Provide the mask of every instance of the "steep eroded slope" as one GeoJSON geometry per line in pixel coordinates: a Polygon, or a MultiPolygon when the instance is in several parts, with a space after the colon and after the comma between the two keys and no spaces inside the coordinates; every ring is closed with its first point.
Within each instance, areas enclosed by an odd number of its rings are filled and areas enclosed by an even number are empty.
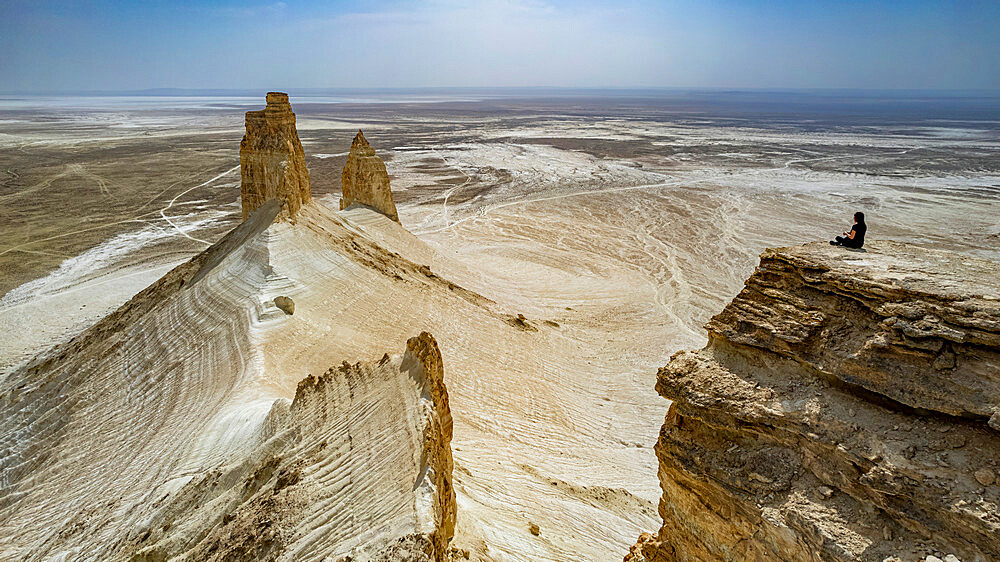
{"type": "Polygon", "coordinates": [[[1000,372],[1000,267],[994,262],[892,242],[876,242],[860,253],[820,244],[766,251],[744,290],[708,324],[710,344],[702,351],[677,353],[658,375],[657,391],[672,402],[656,448],[663,496],[659,505],[664,524],[655,536],[644,536],[626,560],[922,560],[926,554],[956,555],[963,561],[1000,558],[1000,486],[1000,434],[996,428],[997,377],[1000,372]]]}

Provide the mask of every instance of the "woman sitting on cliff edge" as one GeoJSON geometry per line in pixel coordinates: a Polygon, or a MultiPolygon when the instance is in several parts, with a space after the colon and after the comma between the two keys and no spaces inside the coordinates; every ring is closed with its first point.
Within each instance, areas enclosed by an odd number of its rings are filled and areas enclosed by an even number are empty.
{"type": "Polygon", "coordinates": [[[834,240],[830,241],[830,245],[837,245],[857,249],[863,247],[867,227],[865,223],[864,212],[856,212],[854,215],[854,224],[849,232],[844,231],[844,237],[838,236],[834,240]]]}

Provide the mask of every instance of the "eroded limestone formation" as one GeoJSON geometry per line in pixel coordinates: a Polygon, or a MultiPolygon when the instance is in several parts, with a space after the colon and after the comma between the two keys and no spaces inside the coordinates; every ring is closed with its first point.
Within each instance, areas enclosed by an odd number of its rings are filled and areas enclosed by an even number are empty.
{"type": "Polygon", "coordinates": [[[246,132],[240,145],[242,215],[245,220],[258,207],[270,199],[279,199],[285,202],[279,217],[285,219],[294,218],[300,207],[311,199],[311,188],[302,145],[298,137],[295,124],[295,115],[292,111],[287,94],[278,92],[268,92],[265,110],[246,112],[246,132]]]}
{"type": "Polygon", "coordinates": [[[398,216],[390,188],[388,174],[385,164],[376,154],[360,130],[359,130],[352,143],[349,155],[342,173],[342,196],[339,208],[344,209],[355,204],[365,205],[378,211],[398,222],[398,216]]]}
{"type": "MultiPolygon", "coordinates": [[[[455,527],[456,500],[452,482],[452,422],[441,354],[434,338],[426,332],[408,340],[402,353],[350,365],[327,357],[322,365],[338,365],[296,381],[307,368],[274,368],[266,373],[283,388],[281,394],[259,388],[259,358],[281,354],[287,348],[281,328],[295,330],[294,317],[272,318],[268,334],[252,333],[276,270],[296,276],[295,262],[277,260],[272,250],[283,237],[306,248],[302,261],[349,246],[356,252],[340,262],[361,271],[383,276],[402,269],[373,270],[376,245],[331,221],[316,223],[315,215],[335,217],[313,205],[302,210],[296,225],[273,225],[281,204],[272,198],[211,247],[174,269],[90,328],[6,377],[0,387],[0,560],[45,560],[62,558],[117,561],[347,560],[444,562],[455,527]]],[[[301,272],[297,302],[311,303],[308,283],[318,276],[301,272]]],[[[418,276],[418,266],[382,249],[382,254],[418,276]]],[[[454,289],[439,280],[436,291],[450,295],[454,289]]],[[[328,344],[319,337],[308,360],[328,344]]]]}
{"type": "MultiPolygon", "coordinates": [[[[434,338],[426,332],[409,339],[404,354],[372,363],[344,364],[318,376],[310,376],[299,382],[293,402],[277,402],[264,425],[275,443],[238,469],[240,475],[222,479],[240,483],[232,489],[213,489],[220,499],[211,503],[228,505],[218,524],[187,553],[195,560],[275,559],[392,560],[443,562],[450,559],[448,546],[454,534],[457,501],[452,482],[452,422],[440,351],[434,338]]],[[[165,532],[161,541],[138,554],[153,559],[182,539],[165,532]]]]}
{"type": "Polygon", "coordinates": [[[863,254],[820,244],[766,251],[742,292],[707,325],[710,342],[702,351],[677,353],[658,374],[657,391],[672,402],[656,446],[663,495],[659,510],[664,524],[656,535],[644,535],[625,559],[631,561],[785,560],[789,561],[874,560],[923,560],[928,554],[965,560],[1000,560],[1000,433],[996,427],[1000,379],[1000,263],[889,242],[875,242],[863,254]]]}

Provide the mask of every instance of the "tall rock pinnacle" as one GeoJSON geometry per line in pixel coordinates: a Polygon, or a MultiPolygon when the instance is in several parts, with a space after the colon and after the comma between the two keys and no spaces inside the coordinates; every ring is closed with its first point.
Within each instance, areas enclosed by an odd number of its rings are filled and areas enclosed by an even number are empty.
{"type": "Polygon", "coordinates": [[[267,103],[265,110],[246,112],[246,132],[240,146],[242,216],[245,220],[252,211],[270,199],[282,199],[285,203],[279,217],[287,219],[294,217],[302,205],[311,199],[310,179],[306,167],[303,148],[297,134],[295,123],[295,114],[292,112],[287,93],[269,92],[266,97],[267,103]]]}
{"type": "Polygon", "coordinates": [[[342,174],[342,195],[340,207],[344,209],[354,204],[361,204],[375,209],[395,221],[399,221],[389,184],[389,179],[385,164],[376,154],[360,130],[359,130],[352,143],[349,155],[342,174]]]}

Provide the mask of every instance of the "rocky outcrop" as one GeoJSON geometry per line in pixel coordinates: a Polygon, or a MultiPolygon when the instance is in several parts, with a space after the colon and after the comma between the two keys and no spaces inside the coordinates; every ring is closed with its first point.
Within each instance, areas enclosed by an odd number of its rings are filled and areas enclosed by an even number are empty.
{"type": "MultiPolygon", "coordinates": [[[[228,475],[210,475],[212,485],[199,481],[192,486],[211,509],[219,510],[219,523],[194,546],[184,546],[191,560],[308,559],[435,562],[449,560],[449,544],[455,532],[456,500],[452,482],[452,423],[440,352],[434,337],[425,332],[408,340],[404,355],[384,358],[375,363],[345,364],[299,382],[292,405],[280,401],[274,406],[265,425],[270,440],[253,462],[237,467],[241,480],[228,475]],[[229,489],[216,486],[220,482],[238,482],[229,489]]],[[[141,551],[137,557],[155,559],[191,535],[182,530],[172,534],[165,532],[159,542],[141,551]]],[[[178,526],[176,522],[168,522],[167,529],[178,526]]]]}
{"type": "Polygon", "coordinates": [[[963,417],[988,419],[1000,410],[1000,269],[996,263],[886,241],[864,253],[849,253],[821,245],[768,251],[762,255],[760,268],[733,302],[707,325],[710,335],[735,345],[765,349],[795,361],[819,376],[859,387],[911,407],[963,417]]]}
{"type": "Polygon", "coordinates": [[[266,98],[267,104],[264,110],[247,112],[245,120],[246,132],[240,145],[242,215],[245,220],[258,206],[271,199],[278,199],[284,202],[280,217],[287,219],[294,218],[300,207],[311,199],[311,189],[302,146],[297,134],[295,114],[292,112],[287,93],[269,92],[266,98]]]}
{"type": "Polygon", "coordinates": [[[443,562],[450,559],[450,543],[455,530],[456,499],[452,481],[452,423],[440,352],[434,338],[426,332],[408,340],[405,353],[370,363],[344,364],[318,376],[309,376],[298,384],[293,401],[276,401],[254,440],[258,444],[243,460],[193,475],[179,489],[158,499],[156,512],[137,530],[116,542],[89,545],[110,560],[156,561],[174,559],[217,561],[242,560],[319,560],[443,562]]]}
{"type": "MultiPolygon", "coordinates": [[[[443,561],[454,533],[456,504],[452,480],[452,422],[441,354],[433,337],[426,332],[408,340],[402,353],[374,361],[336,366],[294,383],[312,367],[266,368],[265,360],[288,350],[280,328],[297,330],[293,317],[266,318],[268,283],[291,269],[276,262],[271,247],[281,235],[302,243],[310,212],[334,217],[324,209],[307,206],[296,225],[273,223],[282,205],[271,199],[210,248],[175,269],[85,332],[9,375],[0,388],[0,560],[322,560],[443,561]]],[[[306,283],[301,283],[295,299],[308,304],[306,283]]],[[[320,240],[328,243],[337,223],[329,222],[320,240]]],[[[377,247],[360,237],[353,247],[377,247]]],[[[355,271],[368,270],[372,262],[358,262],[355,271]]],[[[304,306],[307,320],[319,307],[304,306]]]]}
{"type": "Polygon", "coordinates": [[[453,434],[453,421],[450,410],[447,390],[444,384],[444,371],[441,353],[435,340],[429,333],[423,332],[417,337],[408,339],[406,353],[401,364],[401,369],[408,373],[420,391],[422,399],[427,400],[423,405],[422,447],[420,451],[420,474],[416,483],[418,494],[417,513],[430,515],[421,530],[430,540],[433,547],[433,560],[444,560],[451,540],[454,535],[457,511],[456,497],[453,485],[453,458],[450,444],[453,434]]]}
{"type": "Polygon", "coordinates": [[[386,166],[376,154],[360,130],[353,140],[348,158],[342,173],[342,196],[339,208],[345,209],[352,205],[358,204],[370,207],[398,222],[398,216],[390,188],[386,166]]]}
{"type": "Polygon", "coordinates": [[[875,242],[862,253],[819,244],[765,251],[742,292],[708,324],[709,344],[701,351],[677,353],[658,374],[657,391],[672,401],[656,447],[662,491],[659,511],[664,523],[656,535],[642,537],[625,560],[671,561],[676,560],[923,560],[927,555],[956,556],[962,561],[1000,559],[1000,489],[995,478],[1000,467],[1000,432],[995,430],[1000,389],[1000,265],[988,261],[891,242],[875,242]]]}
{"type": "Polygon", "coordinates": [[[294,314],[294,301],[290,297],[284,296],[278,296],[273,299],[275,306],[286,314],[290,315],[294,314]]]}

